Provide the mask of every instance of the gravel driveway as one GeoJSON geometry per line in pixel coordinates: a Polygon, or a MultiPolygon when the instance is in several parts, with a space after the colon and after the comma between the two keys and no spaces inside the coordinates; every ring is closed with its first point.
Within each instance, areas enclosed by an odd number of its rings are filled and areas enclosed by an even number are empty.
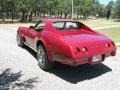
{"type": "Polygon", "coordinates": [[[0,90],[24,90],[28,89],[37,90],[89,90],[120,90],[120,49],[117,50],[117,55],[114,57],[106,59],[107,60],[102,63],[97,65],[92,66],[88,65],[82,65],[78,67],[71,67],[64,65],[58,65],[52,70],[48,72],[46,72],[40,69],[37,64],[36,55],[34,51],[33,51],[29,48],[27,46],[23,48],[18,47],[16,41],[16,31],[19,25],[16,25],[14,28],[14,25],[2,25],[1,23],[0,28],[0,90]]]}

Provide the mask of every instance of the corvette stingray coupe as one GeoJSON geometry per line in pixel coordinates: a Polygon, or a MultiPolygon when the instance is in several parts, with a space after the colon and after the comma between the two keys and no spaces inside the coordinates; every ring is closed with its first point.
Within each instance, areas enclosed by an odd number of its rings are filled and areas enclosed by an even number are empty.
{"type": "Polygon", "coordinates": [[[60,63],[69,65],[73,66],[77,66],[81,64],[91,64],[91,65],[100,63],[105,60],[105,58],[116,55],[116,47],[113,41],[107,37],[95,31],[94,31],[82,23],[76,20],[57,19],[45,19],[37,22],[35,26],[25,27],[19,27],[19,29],[17,31],[17,40],[18,46],[28,45],[26,46],[28,46],[36,52],[37,56],[38,64],[41,69],[46,70],[51,69],[56,61],[60,63]]]}

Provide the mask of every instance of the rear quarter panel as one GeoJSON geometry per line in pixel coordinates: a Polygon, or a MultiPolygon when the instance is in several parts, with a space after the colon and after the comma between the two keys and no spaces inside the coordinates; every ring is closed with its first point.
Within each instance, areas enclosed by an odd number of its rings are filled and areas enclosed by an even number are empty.
{"type": "Polygon", "coordinates": [[[66,56],[71,56],[69,54],[70,50],[69,52],[69,47],[66,42],[65,42],[63,38],[60,38],[62,37],[58,34],[51,32],[47,31],[43,33],[44,40],[45,40],[48,51],[49,53],[50,51],[50,55],[51,53],[53,60],[56,54],[57,55],[61,55],[62,54],[66,56]]]}
{"type": "Polygon", "coordinates": [[[54,61],[57,54],[59,57],[59,55],[70,56],[72,55],[70,49],[70,48],[66,41],[63,39],[61,34],[57,31],[56,31],[52,25],[52,23],[47,23],[45,27],[45,30],[42,32],[41,37],[45,42],[45,47],[46,45],[47,50],[52,57],[52,58],[54,61]]]}

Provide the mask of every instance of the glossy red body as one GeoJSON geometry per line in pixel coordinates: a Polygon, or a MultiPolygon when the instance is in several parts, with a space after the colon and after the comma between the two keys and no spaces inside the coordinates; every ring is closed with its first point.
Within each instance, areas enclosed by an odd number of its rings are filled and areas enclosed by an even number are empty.
{"type": "Polygon", "coordinates": [[[82,27],[80,30],[61,30],[63,31],[56,30],[56,29],[53,25],[54,22],[64,21],[77,22],[79,21],[70,20],[52,19],[47,19],[45,20],[44,21],[45,25],[42,31],[36,31],[33,27],[32,29],[28,27],[19,27],[18,32],[23,39],[24,37],[24,40],[25,44],[26,44],[36,51],[37,51],[37,46],[39,42],[43,44],[46,50],[48,57],[48,59],[52,62],[57,61],[61,63],[70,65],[75,66],[82,64],[88,63],[92,64],[97,63],[99,63],[105,60],[105,58],[111,56],[115,56],[116,52],[116,47],[113,41],[101,34],[92,30],[88,27],[85,25],[81,23],[82,27]],[[102,56],[102,60],[97,62],[93,62],[93,56],[98,56],[96,55],[100,55],[102,56]]]}

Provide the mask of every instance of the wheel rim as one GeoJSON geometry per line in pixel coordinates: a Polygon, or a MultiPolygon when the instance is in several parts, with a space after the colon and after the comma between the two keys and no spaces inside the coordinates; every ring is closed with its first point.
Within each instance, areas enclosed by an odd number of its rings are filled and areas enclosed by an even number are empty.
{"type": "Polygon", "coordinates": [[[46,65],[45,64],[46,55],[44,49],[41,47],[39,47],[38,52],[38,63],[42,65],[46,65]]]}

